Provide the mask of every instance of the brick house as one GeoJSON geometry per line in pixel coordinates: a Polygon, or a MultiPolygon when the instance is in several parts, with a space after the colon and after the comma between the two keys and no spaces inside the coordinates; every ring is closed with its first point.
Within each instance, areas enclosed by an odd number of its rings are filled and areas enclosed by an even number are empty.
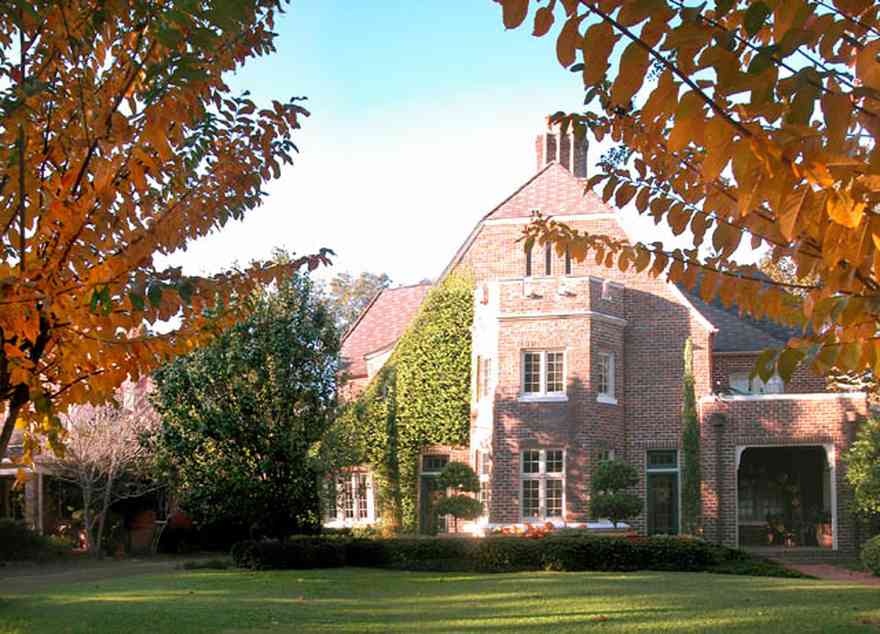
{"type": "MultiPolygon", "coordinates": [[[[790,334],[776,325],[740,317],[735,309],[706,303],[687,290],[648,275],[599,266],[590,258],[582,264],[538,245],[528,255],[516,242],[535,209],[581,230],[626,238],[615,210],[584,189],[587,167],[584,143],[550,129],[536,138],[537,173],[479,221],[442,274],[464,266],[476,278],[470,446],[426,449],[421,467],[426,484],[449,459],[466,459],[481,476],[486,513],[480,526],[499,526],[550,521],[558,525],[592,525],[589,509],[590,472],[595,461],[608,456],[627,461],[639,469],[644,510],[632,525],[642,533],[677,533],[680,529],[680,487],[683,348],[688,336],[693,340],[695,378],[702,433],[702,524],[706,538],[732,546],[812,546],[852,552],[858,535],[852,517],[845,511],[850,496],[841,459],[867,409],[864,393],[828,393],[823,380],[800,368],[790,382],[749,380],[749,373],[761,349],[783,346],[790,334]]],[[[353,376],[352,395],[362,388],[382,365],[424,296],[427,286],[382,291],[346,335],[342,349],[353,376]]]]}

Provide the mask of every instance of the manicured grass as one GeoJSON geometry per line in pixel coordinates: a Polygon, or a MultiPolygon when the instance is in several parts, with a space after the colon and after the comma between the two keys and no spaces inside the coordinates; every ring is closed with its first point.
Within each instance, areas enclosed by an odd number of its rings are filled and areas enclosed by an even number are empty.
{"type": "Polygon", "coordinates": [[[0,591],[0,634],[120,632],[126,634],[165,632],[247,634],[282,632],[443,632],[719,632],[880,632],[880,593],[877,588],[801,579],[758,578],[694,573],[526,573],[493,575],[420,573],[350,568],[283,572],[191,571],[58,586],[16,594],[14,584],[4,585],[0,591]]]}

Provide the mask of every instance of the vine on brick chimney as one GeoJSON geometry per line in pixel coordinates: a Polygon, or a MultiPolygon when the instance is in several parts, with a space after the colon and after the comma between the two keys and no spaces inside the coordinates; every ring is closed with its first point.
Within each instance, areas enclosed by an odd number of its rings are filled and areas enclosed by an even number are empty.
{"type": "Polygon", "coordinates": [[[689,338],[685,341],[684,356],[683,394],[684,398],[682,416],[682,439],[683,457],[682,480],[682,529],[687,534],[696,535],[700,532],[701,506],[700,428],[696,407],[695,387],[693,369],[693,341],[689,338]]]}
{"type": "Polygon", "coordinates": [[[469,274],[455,273],[431,290],[413,322],[398,342],[392,355],[358,400],[349,407],[341,419],[341,424],[358,429],[364,440],[364,461],[370,465],[374,476],[376,503],[385,526],[402,532],[415,532],[418,527],[418,463],[422,448],[431,445],[466,446],[469,436],[469,423],[471,360],[471,330],[473,319],[473,280],[469,274]]]}

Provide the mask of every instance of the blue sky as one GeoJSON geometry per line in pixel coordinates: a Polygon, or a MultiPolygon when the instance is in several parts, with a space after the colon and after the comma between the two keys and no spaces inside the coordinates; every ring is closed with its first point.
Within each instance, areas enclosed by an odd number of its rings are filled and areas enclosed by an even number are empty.
{"type": "MultiPolygon", "coordinates": [[[[452,2],[337,2],[294,0],[278,23],[277,54],[253,61],[229,80],[235,90],[249,89],[257,102],[305,94],[311,114],[295,140],[302,154],[269,188],[265,205],[171,258],[191,273],[213,273],[233,263],[268,257],[276,245],[303,254],[325,246],[336,250],[334,270],[387,272],[397,284],[437,277],[478,219],[535,172],[534,139],[549,112],[580,109],[583,92],[578,77],[561,68],[555,60],[554,37],[533,38],[528,27],[506,32],[501,22],[500,6],[489,0],[456,0],[452,2]]],[[[666,236],[629,211],[625,224],[633,237],[653,240],[666,236]]],[[[593,144],[590,154],[594,162],[602,149],[593,144]]]]}

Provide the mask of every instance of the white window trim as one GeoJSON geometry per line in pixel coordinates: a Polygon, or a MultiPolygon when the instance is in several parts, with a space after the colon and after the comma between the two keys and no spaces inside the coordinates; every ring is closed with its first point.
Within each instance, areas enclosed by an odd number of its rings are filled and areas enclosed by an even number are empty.
{"type": "Polygon", "coordinates": [[[520,479],[519,490],[521,517],[524,522],[542,522],[550,520],[565,520],[566,508],[566,470],[567,452],[561,448],[552,448],[548,449],[524,449],[519,452],[520,460],[520,479]],[[546,484],[547,480],[557,480],[562,482],[562,489],[561,515],[547,516],[546,505],[546,484]],[[523,486],[524,481],[538,481],[539,507],[539,516],[527,516],[524,511],[523,486]],[[547,451],[562,451],[562,472],[546,473],[547,451]],[[523,454],[528,451],[539,451],[539,471],[535,473],[524,473],[525,458],[523,454]]]}
{"type": "Polygon", "coordinates": [[[360,471],[354,471],[347,474],[345,479],[341,475],[335,479],[336,503],[336,517],[326,521],[325,525],[332,527],[345,527],[369,525],[375,523],[375,508],[373,479],[371,473],[360,471]],[[359,519],[360,504],[357,493],[357,479],[361,476],[366,476],[366,517],[359,519]],[[345,517],[344,485],[340,480],[347,479],[352,488],[352,501],[353,517],[349,518],[345,517]]]}
{"type": "Polygon", "coordinates": [[[568,400],[566,389],[568,373],[568,356],[566,350],[559,348],[550,348],[546,349],[525,349],[520,352],[520,392],[518,400],[522,402],[564,402],[568,400]],[[558,392],[547,392],[547,357],[548,353],[562,353],[563,362],[562,375],[563,390],[558,392]],[[540,367],[539,372],[540,392],[525,392],[525,358],[528,353],[536,353],[540,355],[540,367]]]}
{"type": "Polygon", "coordinates": [[[609,359],[609,369],[606,375],[608,391],[604,392],[597,390],[597,402],[606,404],[615,405],[619,404],[616,395],[616,353],[608,351],[601,351],[598,353],[600,366],[600,371],[605,357],[609,359]]]}

